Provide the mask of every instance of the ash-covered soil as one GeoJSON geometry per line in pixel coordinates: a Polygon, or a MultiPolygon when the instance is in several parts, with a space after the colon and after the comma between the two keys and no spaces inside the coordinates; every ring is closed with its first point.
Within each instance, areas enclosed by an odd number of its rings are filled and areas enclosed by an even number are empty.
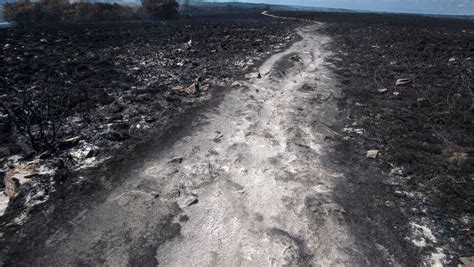
{"type": "MultiPolygon", "coordinates": [[[[21,237],[15,234],[33,213],[47,208],[37,206],[51,199],[63,201],[73,194],[111,185],[118,181],[104,181],[98,168],[108,172],[113,169],[118,180],[123,162],[138,161],[140,156],[137,150],[145,151],[147,146],[156,145],[157,140],[172,127],[182,126],[192,111],[211,99],[214,92],[230,87],[232,81],[250,70],[270,54],[283,49],[297,38],[293,31],[297,23],[272,19],[256,13],[244,14],[203,16],[166,22],[132,22],[78,25],[52,29],[28,30],[9,29],[0,31],[0,97],[2,105],[0,111],[0,176],[1,203],[2,209],[9,205],[1,219],[1,242],[21,242],[21,237]],[[3,195],[8,191],[10,200],[3,195]]],[[[15,246],[11,244],[1,248],[6,249],[15,246]]]]}
{"type": "MultiPolygon", "coordinates": [[[[473,115],[474,109],[473,84],[474,58],[474,23],[468,20],[431,18],[419,16],[336,13],[303,13],[284,12],[276,14],[326,22],[324,32],[333,38],[332,47],[335,53],[332,60],[345,96],[340,101],[340,108],[344,110],[343,127],[344,136],[336,156],[352,174],[352,184],[339,186],[348,194],[340,198],[349,211],[359,201],[366,202],[367,210],[352,215],[360,217],[352,220],[359,225],[387,224],[398,237],[413,237],[414,253],[426,254],[432,264],[440,262],[450,265],[460,264],[458,257],[474,255],[474,240],[472,235],[474,203],[474,160],[473,115]],[[381,216],[383,209],[391,210],[394,206],[402,212],[381,216]],[[385,174],[373,177],[370,173],[381,166],[385,174]],[[375,159],[367,158],[367,150],[379,150],[375,159]],[[366,172],[352,172],[357,165],[366,168],[366,172]],[[402,217],[411,221],[408,225],[402,217]]],[[[394,233],[380,234],[378,239],[390,243],[394,233]]]]}

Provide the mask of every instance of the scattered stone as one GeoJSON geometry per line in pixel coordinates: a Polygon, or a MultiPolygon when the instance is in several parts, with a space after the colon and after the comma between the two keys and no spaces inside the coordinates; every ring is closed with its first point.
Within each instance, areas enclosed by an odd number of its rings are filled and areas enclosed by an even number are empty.
{"type": "Polygon", "coordinates": [[[240,87],[240,83],[236,81],[235,81],[230,85],[233,87],[240,87]]]}
{"type": "Polygon", "coordinates": [[[187,197],[186,197],[182,203],[183,205],[183,207],[187,207],[197,204],[199,201],[197,197],[198,196],[192,195],[187,197]]]}
{"type": "Polygon", "coordinates": [[[301,62],[303,61],[301,57],[298,55],[294,55],[290,57],[289,60],[292,61],[297,62],[301,62]]]}
{"type": "Polygon", "coordinates": [[[10,198],[15,196],[18,191],[20,187],[20,183],[18,179],[10,176],[8,175],[6,175],[4,179],[5,192],[4,192],[6,196],[10,197],[10,198]]]}
{"type": "Polygon", "coordinates": [[[9,170],[5,175],[4,180],[5,190],[5,194],[9,197],[14,197],[18,191],[21,184],[25,183],[31,178],[35,175],[37,175],[39,170],[41,166],[41,160],[35,160],[30,162],[23,164],[18,165],[12,169],[9,170]]]}
{"type": "Polygon", "coordinates": [[[448,60],[449,63],[453,63],[456,62],[456,58],[452,57],[448,60]]]}
{"type": "MultiPolygon", "coordinates": [[[[300,89],[300,91],[308,92],[313,90],[311,86],[310,85],[305,83],[300,89]]],[[[319,95],[318,96],[319,98],[319,95]]]]}
{"type": "Polygon", "coordinates": [[[257,78],[260,79],[262,78],[262,75],[259,73],[258,72],[257,78]]]}
{"type": "Polygon", "coordinates": [[[379,154],[379,150],[375,150],[375,149],[373,150],[368,150],[367,153],[366,157],[369,158],[373,159],[377,158],[378,154],[379,154]]]}
{"type": "Polygon", "coordinates": [[[380,93],[384,93],[388,91],[388,89],[386,88],[381,88],[383,89],[378,89],[379,94],[380,93]]]}
{"type": "Polygon", "coordinates": [[[79,162],[92,157],[95,152],[97,148],[98,147],[96,147],[85,142],[81,142],[83,143],[76,149],[70,151],[69,154],[73,159],[79,162]]]}
{"type": "Polygon", "coordinates": [[[400,92],[396,91],[394,92],[393,93],[394,96],[399,96],[400,94],[400,92]]]}
{"type": "Polygon", "coordinates": [[[192,95],[196,94],[196,93],[199,89],[199,84],[197,83],[193,83],[193,84],[186,88],[185,91],[187,94],[192,95]]]}
{"type": "Polygon", "coordinates": [[[191,195],[185,197],[179,201],[178,202],[179,206],[183,208],[185,208],[196,204],[200,201],[199,200],[195,194],[191,194],[191,195]]]}
{"type": "Polygon", "coordinates": [[[404,78],[402,79],[398,79],[396,82],[396,86],[400,86],[405,85],[412,83],[412,80],[408,78],[404,78]]]}
{"type": "Polygon", "coordinates": [[[406,192],[401,191],[397,190],[394,192],[394,195],[397,197],[403,198],[401,197],[407,197],[407,196],[406,192]]]}
{"type": "Polygon", "coordinates": [[[181,164],[183,161],[183,157],[176,157],[178,158],[173,158],[173,159],[168,162],[170,163],[176,163],[181,164]]]}
{"type": "Polygon", "coordinates": [[[465,267],[474,267],[474,256],[469,256],[471,257],[461,257],[459,260],[463,263],[465,267]]]}
{"type": "Polygon", "coordinates": [[[216,143],[222,142],[221,141],[221,140],[224,136],[221,132],[217,131],[216,132],[216,138],[215,136],[212,140],[216,143]]]}
{"type": "Polygon", "coordinates": [[[61,141],[56,144],[56,147],[61,150],[64,150],[69,149],[79,144],[80,138],[81,137],[77,136],[75,137],[69,138],[65,140],[61,141]]]}

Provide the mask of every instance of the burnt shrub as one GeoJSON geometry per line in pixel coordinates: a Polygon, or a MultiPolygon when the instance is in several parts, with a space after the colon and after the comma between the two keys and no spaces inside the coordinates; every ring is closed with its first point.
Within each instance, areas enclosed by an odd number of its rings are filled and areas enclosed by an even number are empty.
{"type": "Polygon", "coordinates": [[[55,25],[61,23],[65,18],[68,2],[63,0],[44,0],[38,3],[23,2],[15,3],[4,3],[4,16],[7,21],[15,21],[19,27],[25,27],[55,25]]]}
{"type": "Polygon", "coordinates": [[[0,109],[9,116],[19,134],[23,135],[34,150],[39,151],[52,148],[55,143],[63,134],[63,127],[66,118],[69,114],[71,106],[71,92],[67,90],[62,90],[53,86],[49,87],[37,88],[34,86],[28,89],[18,90],[11,96],[10,101],[3,101],[0,104],[0,109]]]}
{"type": "Polygon", "coordinates": [[[154,18],[170,18],[175,17],[178,15],[179,3],[175,0],[141,0],[142,5],[146,13],[150,16],[154,18]]]}
{"type": "Polygon", "coordinates": [[[70,10],[71,16],[74,21],[85,21],[89,22],[108,21],[116,21],[116,20],[128,18],[134,15],[134,10],[129,7],[125,7],[115,3],[114,4],[102,3],[75,3],[71,5],[70,10]]]}
{"type": "Polygon", "coordinates": [[[79,22],[89,22],[116,21],[122,19],[136,19],[140,17],[138,9],[122,6],[118,4],[98,3],[77,3],[71,4],[64,0],[42,0],[41,2],[33,3],[29,2],[9,3],[4,4],[4,15],[6,20],[16,22],[18,26],[24,28],[38,26],[56,26],[64,23],[79,22]]]}

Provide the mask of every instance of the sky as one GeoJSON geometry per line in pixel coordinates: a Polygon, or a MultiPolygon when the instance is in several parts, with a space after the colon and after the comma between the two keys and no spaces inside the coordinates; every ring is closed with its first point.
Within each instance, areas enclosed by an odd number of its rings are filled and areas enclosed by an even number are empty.
{"type": "Polygon", "coordinates": [[[342,8],[379,11],[399,12],[433,14],[456,15],[474,15],[474,0],[221,0],[217,2],[244,2],[265,3],[289,5],[308,6],[321,7],[342,8]]]}

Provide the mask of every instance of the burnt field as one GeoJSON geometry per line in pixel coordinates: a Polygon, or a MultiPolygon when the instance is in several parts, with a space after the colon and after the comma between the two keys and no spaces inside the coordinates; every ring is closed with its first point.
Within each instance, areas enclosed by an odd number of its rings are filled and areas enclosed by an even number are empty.
{"type": "MultiPolygon", "coordinates": [[[[344,131],[351,138],[345,138],[339,148],[340,156],[347,165],[361,164],[369,170],[375,164],[381,166],[386,172],[399,178],[395,183],[359,177],[353,179],[358,192],[347,200],[359,195],[370,204],[368,209],[376,210],[386,205],[382,200],[395,197],[394,203],[401,208],[408,217],[428,218],[428,224],[436,228],[435,235],[443,239],[441,246],[447,246],[456,256],[471,255],[474,251],[472,234],[474,205],[474,137],[473,133],[474,111],[474,22],[466,20],[403,15],[354,14],[348,13],[305,13],[281,12],[283,16],[296,17],[325,22],[324,32],[333,38],[332,48],[334,52],[333,62],[344,96],[340,101],[340,108],[344,109],[344,131]],[[379,150],[375,160],[366,157],[367,150],[379,150]]],[[[396,218],[380,218],[375,221],[384,221],[401,231],[396,218]]]]}
{"type": "Polygon", "coordinates": [[[93,167],[111,158],[126,158],[136,144],[154,140],[186,112],[210,99],[215,89],[230,87],[233,78],[242,76],[269,54],[282,49],[296,37],[292,32],[296,23],[267,18],[257,13],[244,15],[203,16],[166,22],[131,22],[75,25],[58,28],[31,30],[8,29],[0,31],[0,163],[2,167],[0,189],[10,196],[17,195],[13,200],[17,208],[8,209],[4,218],[6,222],[22,213],[28,214],[30,209],[22,207],[26,198],[26,207],[44,202],[59,185],[75,183],[77,176],[72,174],[93,167]],[[23,179],[9,179],[14,175],[23,179]]]}

